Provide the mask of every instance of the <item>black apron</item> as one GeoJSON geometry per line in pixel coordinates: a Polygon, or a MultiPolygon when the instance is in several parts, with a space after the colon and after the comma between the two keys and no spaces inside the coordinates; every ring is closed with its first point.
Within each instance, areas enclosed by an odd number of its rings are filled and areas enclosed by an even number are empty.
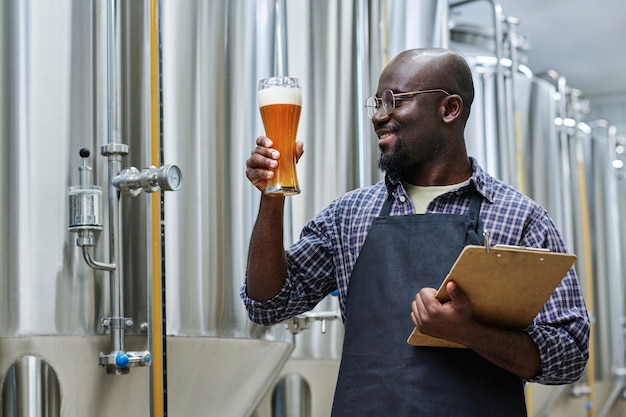
{"type": "Polygon", "coordinates": [[[348,289],[346,313],[346,328],[342,356],[332,412],[333,417],[373,416],[408,417],[527,417],[523,383],[520,378],[490,363],[469,349],[421,347],[410,346],[406,341],[414,327],[410,317],[411,302],[422,287],[438,288],[464,246],[470,244],[481,244],[478,221],[482,196],[474,189],[468,215],[436,214],[422,214],[402,216],[389,216],[392,202],[391,195],[382,208],[380,216],[374,220],[351,276],[348,289]]]}

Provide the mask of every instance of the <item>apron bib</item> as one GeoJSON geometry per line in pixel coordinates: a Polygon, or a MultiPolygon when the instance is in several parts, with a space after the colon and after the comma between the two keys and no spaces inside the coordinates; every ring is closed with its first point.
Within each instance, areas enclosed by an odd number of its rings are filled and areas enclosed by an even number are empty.
{"type": "Polygon", "coordinates": [[[389,216],[392,200],[388,199],[372,225],[350,278],[346,311],[346,327],[342,356],[332,412],[333,417],[364,416],[419,417],[527,417],[523,384],[520,378],[490,363],[469,349],[418,347],[409,345],[406,341],[414,326],[410,318],[411,304],[417,292],[424,287],[438,288],[465,245],[472,244],[481,245],[478,220],[482,197],[476,190],[472,196],[468,215],[436,214],[420,214],[404,216],[389,216]]]}

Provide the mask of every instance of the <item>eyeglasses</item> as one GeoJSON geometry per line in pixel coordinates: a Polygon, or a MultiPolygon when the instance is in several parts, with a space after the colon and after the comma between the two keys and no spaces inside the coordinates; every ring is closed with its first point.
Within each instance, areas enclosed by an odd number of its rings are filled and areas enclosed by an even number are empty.
{"type": "MultiPolygon", "coordinates": [[[[394,93],[392,90],[388,89],[382,92],[382,98],[371,96],[367,98],[364,106],[370,119],[371,119],[381,106],[387,114],[392,114],[395,109],[398,98],[418,94],[440,92],[450,96],[451,94],[442,89],[434,89],[424,90],[402,93],[394,93]]],[[[399,99],[401,102],[403,99],[399,99]]]]}

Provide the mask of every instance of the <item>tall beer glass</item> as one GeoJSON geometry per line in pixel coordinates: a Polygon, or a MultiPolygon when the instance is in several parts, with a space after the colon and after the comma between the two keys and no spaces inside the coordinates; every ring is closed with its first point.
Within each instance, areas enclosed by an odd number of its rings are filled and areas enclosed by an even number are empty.
{"type": "Polygon", "coordinates": [[[258,102],[266,136],[272,140],[275,148],[280,154],[277,167],[274,171],[274,177],[267,182],[265,194],[284,195],[294,195],[300,193],[296,170],[296,155],[295,151],[296,135],[301,111],[302,101],[301,80],[291,77],[272,77],[260,80],[258,90],[258,102]]]}

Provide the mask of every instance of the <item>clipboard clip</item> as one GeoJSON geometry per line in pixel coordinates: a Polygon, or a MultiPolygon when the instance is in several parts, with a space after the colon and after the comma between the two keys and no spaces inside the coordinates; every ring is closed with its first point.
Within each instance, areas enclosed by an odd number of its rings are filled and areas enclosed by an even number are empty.
{"type": "Polygon", "coordinates": [[[529,251],[546,252],[550,252],[550,248],[539,248],[523,246],[510,245],[502,244],[498,244],[492,247],[495,248],[501,248],[516,249],[520,249],[529,251]]]}
{"type": "Polygon", "coordinates": [[[490,251],[489,233],[487,231],[483,231],[484,243],[485,249],[486,247],[486,252],[489,253],[490,251]]]}
{"type": "MultiPolygon", "coordinates": [[[[533,248],[524,246],[520,246],[501,244],[496,244],[493,248],[501,248],[520,249],[536,251],[543,252],[550,252],[550,249],[546,248],[533,248]]],[[[485,249],[489,254],[492,247],[489,241],[489,233],[483,230],[484,243],[485,249]]]]}

